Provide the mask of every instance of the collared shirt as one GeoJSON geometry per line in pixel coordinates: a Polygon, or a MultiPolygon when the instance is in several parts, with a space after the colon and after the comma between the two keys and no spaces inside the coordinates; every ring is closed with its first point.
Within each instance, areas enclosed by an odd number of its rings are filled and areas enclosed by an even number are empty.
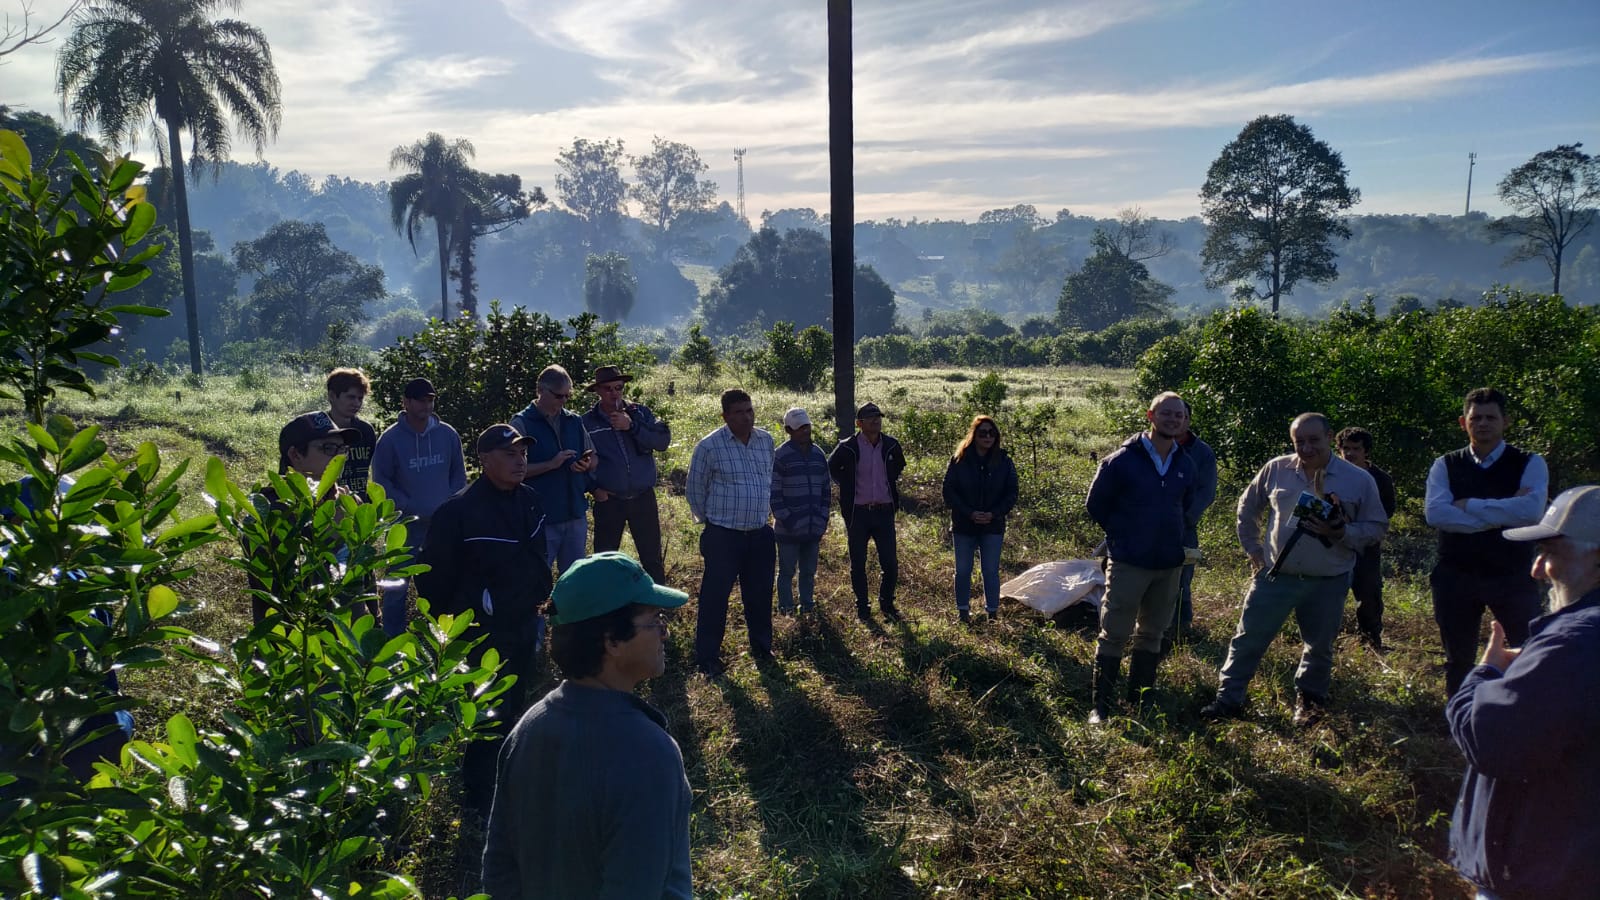
{"type": "Polygon", "coordinates": [[[574,449],[580,454],[594,449],[594,445],[587,428],[583,428],[582,447],[567,448],[561,445],[562,425],[562,417],[568,412],[564,409],[559,409],[553,414],[545,414],[536,407],[531,407],[549,425],[555,437],[558,452],[565,449],[574,449]]]}
{"type": "Polygon", "coordinates": [[[753,428],[748,443],[740,442],[725,425],[698,441],[692,454],[687,479],[686,494],[694,521],[742,531],[754,530],[767,524],[770,513],[774,444],[771,434],[760,428],[753,428]]]}
{"type": "Polygon", "coordinates": [[[1296,531],[1295,508],[1302,493],[1313,490],[1314,475],[1320,474],[1321,486],[1318,496],[1336,495],[1342,504],[1347,522],[1343,539],[1326,548],[1314,535],[1302,536],[1279,570],[1287,574],[1327,576],[1345,574],[1353,569],[1357,551],[1382,539],[1389,523],[1374,481],[1365,470],[1334,456],[1320,473],[1307,473],[1294,453],[1275,458],[1264,465],[1241,496],[1237,508],[1237,531],[1242,548],[1251,555],[1260,554],[1270,566],[1280,555],[1290,536],[1296,531]],[[1261,519],[1264,512],[1268,521],[1267,544],[1263,547],[1261,519]]]}
{"type": "Polygon", "coordinates": [[[1169,447],[1168,455],[1163,459],[1148,436],[1141,434],[1140,439],[1142,445],[1154,464],[1160,477],[1166,476],[1174,458],[1177,447],[1176,441],[1169,447]]]}
{"type": "MultiPolygon", "coordinates": [[[[1425,517],[1429,525],[1447,532],[1470,533],[1536,524],[1541,519],[1547,504],[1549,474],[1547,465],[1540,455],[1530,453],[1520,483],[1521,495],[1504,498],[1468,498],[1464,510],[1455,506],[1444,457],[1436,458],[1430,468],[1426,484],[1425,517]]],[[[1468,452],[1481,468],[1488,468],[1501,458],[1508,444],[1502,440],[1490,453],[1480,458],[1468,448],[1468,452]]]]}
{"type": "Polygon", "coordinates": [[[859,451],[856,475],[854,505],[858,506],[891,503],[884,453],[885,443],[881,437],[875,445],[863,435],[857,444],[859,451]]]}

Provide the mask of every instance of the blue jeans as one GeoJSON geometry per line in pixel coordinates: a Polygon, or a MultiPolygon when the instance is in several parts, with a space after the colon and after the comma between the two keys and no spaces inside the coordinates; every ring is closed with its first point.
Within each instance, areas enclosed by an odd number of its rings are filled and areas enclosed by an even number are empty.
{"type": "Polygon", "coordinates": [[[798,564],[799,604],[801,611],[811,611],[814,607],[814,583],[820,548],[820,539],[801,542],[777,542],[778,566],[777,597],[780,611],[788,612],[794,609],[793,584],[798,564]]]}
{"type": "MultiPolygon", "coordinates": [[[[381,623],[385,635],[392,638],[406,631],[408,616],[408,596],[410,579],[403,579],[398,586],[383,592],[381,600],[381,623]]],[[[406,543],[413,560],[418,557],[426,537],[429,525],[429,519],[419,519],[406,524],[406,543]]]]}
{"type": "Polygon", "coordinates": [[[1269,579],[1264,571],[1256,575],[1246,596],[1237,633],[1231,640],[1227,656],[1220,673],[1218,700],[1236,706],[1244,703],[1246,686],[1255,673],[1266,650],[1291,614],[1296,618],[1303,644],[1301,660],[1295,675],[1295,688],[1320,700],[1326,699],[1331,681],[1334,642],[1342,623],[1342,611],[1350,583],[1349,573],[1328,577],[1300,576],[1284,574],[1269,579]]]}
{"type": "Polygon", "coordinates": [[[587,530],[587,517],[581,517],[558,523],[545,522],[543,526],[546,538],[547,562],[555,563],[558,576],[579,559],[586,555],[587,530]]]}
{"type": "Polygon", "coordinates": [[[981,557],[981,572],[987,613],[993,614],[998,611],[1000,596],[999,566],[1003,535],[998,533],[966,534],[957,532],[952,534],[955,554],[955,592],[957,609],[963,611],[969,610],[972,585],[972,572],[975,552],[981,557]]]}

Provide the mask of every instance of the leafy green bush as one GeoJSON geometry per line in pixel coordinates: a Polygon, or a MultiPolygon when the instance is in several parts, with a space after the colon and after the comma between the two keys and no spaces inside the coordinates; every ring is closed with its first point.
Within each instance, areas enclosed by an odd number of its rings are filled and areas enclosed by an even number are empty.
{"type": "Polygon", "coordinates": [[[797,334],[794,324],[789,322],[778,322],[765,334],[766,346],[757,351],[750,360],[752,371],[757,379],[770,385],[791,390],[809,392],[818,390],[832,366],[832,337],[818,326],[810,326],[797,334]]]}
{"type": "Polygon", "coordinates": [[[717,377],[721,370],[721,365],[716,348],[703,332],[699,323],[695,323],[689,328],[683,345],[674,356],[673,364],[682,370],[692,372],[696,375],[698,388],[703,389],[708,382],[717,377]]]}
{"type": "Polygon", "coordinates": [[[616,323],[602,324],[593,313],[584,313],[562,322],[519,306],[506,315],[495,302],[482,326],[470,319],[430,320],[423,332],[403,338],[381,352],[368,372],[373,382],[372,396],[383,409],[397,414],[404,385],[416,376],[430,379],[439,394],[436,409],[441,419],[453,425],[469,444],[488,425],[506,421],[534,397],[538,372],[554,362],[566,368],[580,389],[599,365],[613,364],[634,372],[650,366],[653,361],[648,349],[621,341],[616,323]]]}
{"type": "Polygon", "coordinates": [[[1000,412],[1010,388],[997,372],[990,372],[974,383],[963,396],[963,413],[968,416],[982,414],[997,416],[1000,412]]]}

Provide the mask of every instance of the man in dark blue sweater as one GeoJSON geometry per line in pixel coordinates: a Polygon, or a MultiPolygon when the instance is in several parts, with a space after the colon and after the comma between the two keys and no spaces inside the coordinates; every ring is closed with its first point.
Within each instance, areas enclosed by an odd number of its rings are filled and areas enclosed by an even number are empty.
{"type": "Polygon", "coordinates": [[[1538,542],[1532,577],[1549,582],[1551,612],[1528,623],[1529,637],[1520,650],[1508,647],[1507,628],[1497,620],[1479,666],[1470,670],[1445,709],[1451,732],[1468,765],[1451,826],[1452,858],[1458,869],[1478,890],[1478,896],[1498,899],[1595,897],[1600,889],[1600,770],[1595,753],[1600,744],[1600,594],[1600,486],[1584,486],[1561,493],[1537,525],[1507,529],[1500,537],[1515,543],[1538,542]]]}
{"type": "Polygon", "coordinates": [[[666,451],[671,441],[670,427],[643,404],[626,400],[625,384],[633,379],[615,365],[599,366],[588,389],[599,398],[595,406],[581,417],[596,454],[597,464],[592,474],[593,486],[594,553],[620,549],[624,526],[631,532],[641,564],[658,585],[666,582],[657,496],[657,453],[666,451]]]}
{"type": "Polygon", "coordinates": [[[1129,701],[1148,701],[1144,692],[1154,686],[1164,632],[1173,618],[1185,555],[1184,538],[1197,484],[1195,465],[1177,441],[1187,431],[1188,417],[1184,402],[1176,393],[1168,392],[1155,396],[1146,415],[1152,428],[1133,437],[1102,460],[1085,501],[1090,516],[1106,530],[1109,564],[1093,678],[1091,724],[1100,724],[1109,714],[1126,644],[1134,639],[1128,686],[1129,701]]]}
{"type": "Polygon", "coordinates": [[[502,752],[483,858],[483,888],[495,900],[523,898],[691,898],[689,830],[692,797],[678,746],[668,732],[663,715],[633,693],[638,684],[665,673],[667,626],[661,612],[684,605],[687,594],[655,585],[637,562],[621,553],[603,552],[578,561],[561,576],[552,595],[551,655],[567,678],[518,722],[502,752]]]}

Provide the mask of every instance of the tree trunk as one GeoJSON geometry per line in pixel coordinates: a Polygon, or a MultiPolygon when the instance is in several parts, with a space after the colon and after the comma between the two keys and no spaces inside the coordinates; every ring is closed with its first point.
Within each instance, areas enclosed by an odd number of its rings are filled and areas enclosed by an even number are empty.
{"type": "Polygon", "coordinates": [[[853,176],[852,15],[850,0],[828,0],[829,115],[831,248],[831,267],[833,294],[833,336],[836,421],[841,438],[853,431],[855,396],[854,348],[855,334],[853,286],[854,282],[853,222],[854,218],[853,176]]]}
{"type": "Polygon", "coordinates": [[[175,195],[175,207],[177,218],[181,273],[190,356],[191,373],[198,375],[202,372],[201,341],[198,316],[192,232],[187,200],[186,179],[179,127],[173,119],[166,120],[169,146],[169,163],[175,195]]]}
{"type": "Polygon", "coordinates": [[[449,242],[446,223],[436,218],[436,229],[438,248],[438,257],[441,297],[441,321],[449,321],[448,280],[449,256],[449,242]]]}

